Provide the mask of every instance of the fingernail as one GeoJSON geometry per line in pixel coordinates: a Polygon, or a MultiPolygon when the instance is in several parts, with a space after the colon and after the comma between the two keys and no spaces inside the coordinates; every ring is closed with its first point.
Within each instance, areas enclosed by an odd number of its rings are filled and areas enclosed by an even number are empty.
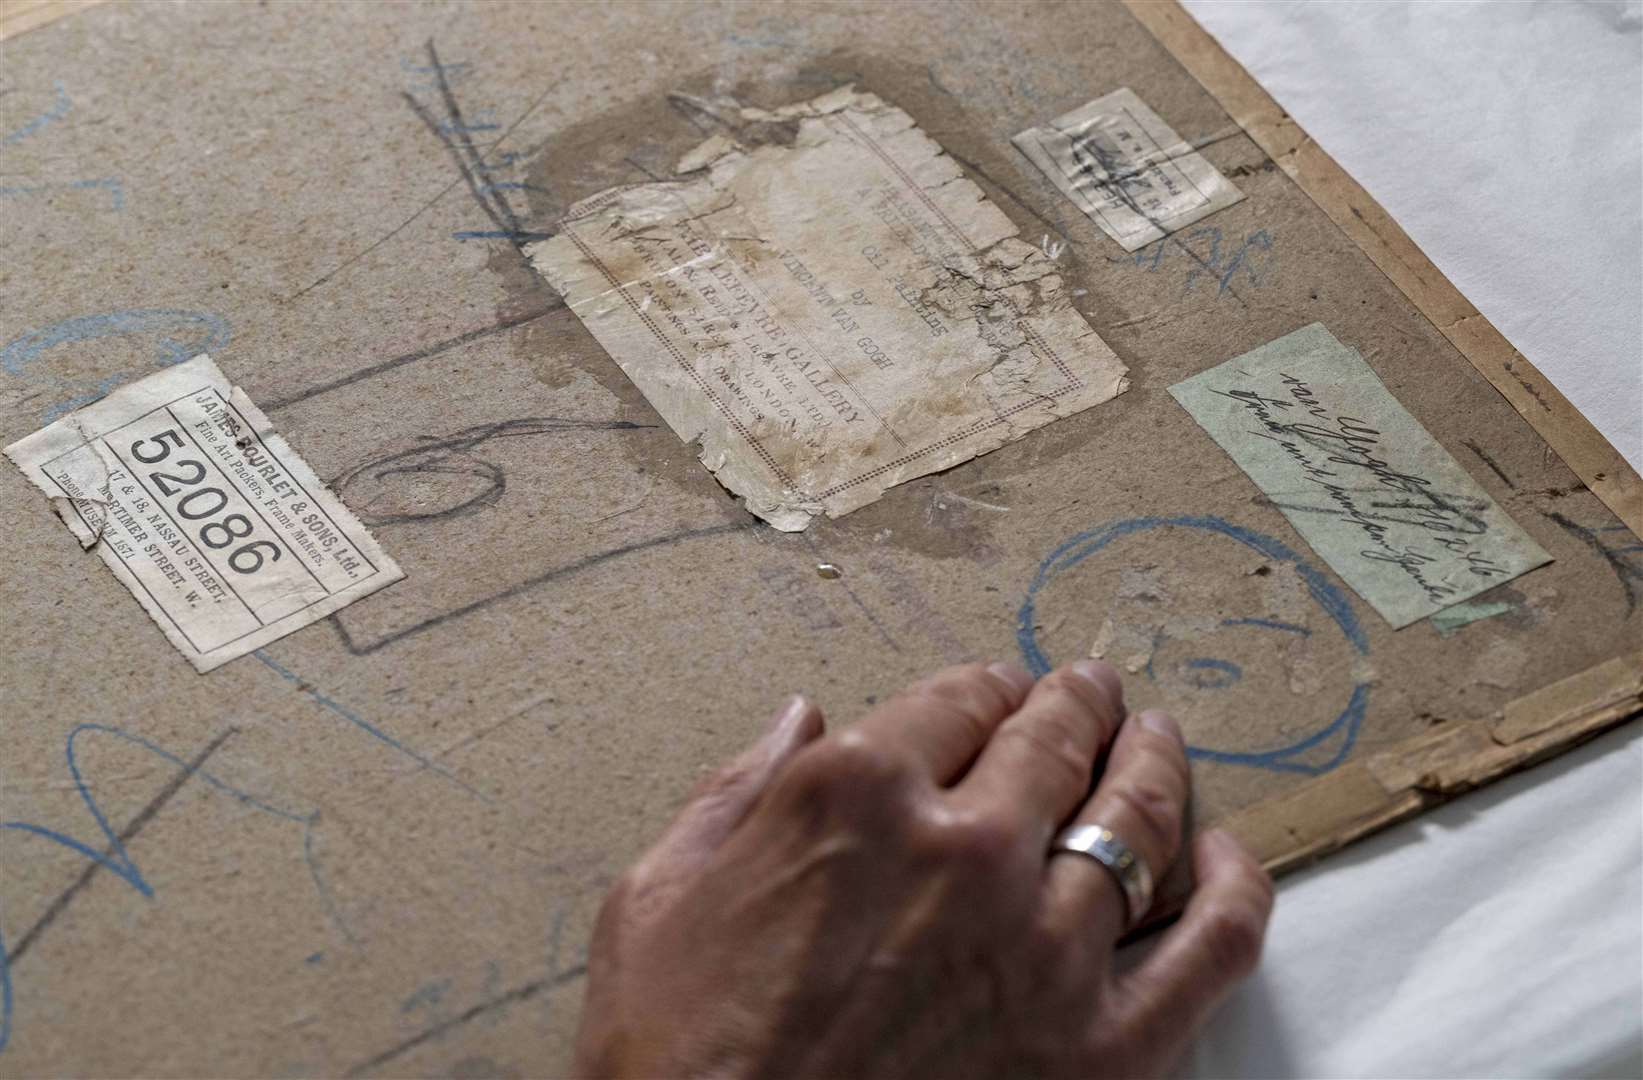
{"type": "Polygon", "coordinates": [[[1018,693],[1024,693],[1032,688],[1035,682],[1034,676],[1016,664],[1004,662],[996,662],[988,665],[986,669],[989,673],[1011,685],[1018,693]]]}
{"type": "Polygon", "coordinates": [[[804,715],[808,708],[808,700],[801,694],[792,695],[768,722],[766,728],[766,736],[772,736],[787,731],[804,715]]]}
{"type": "Polygon", "coordinates": [[[1071,671],[1078,676],[1096,687],[1116,705],[1122,702],[1122,688],[1121,681],[1115,669],[1109,664],[1103,661],[1092,659],[1081,659],[1071,664],[1071,671]]]}
{"type": "Polygon", "coordinates": [[[1182,734],[1178,725],[1167,713],[1157,710],[1148,710],[1140,713],[1139,720],[1144,728],[1178,742],[1182,742],[1182,734]]]}

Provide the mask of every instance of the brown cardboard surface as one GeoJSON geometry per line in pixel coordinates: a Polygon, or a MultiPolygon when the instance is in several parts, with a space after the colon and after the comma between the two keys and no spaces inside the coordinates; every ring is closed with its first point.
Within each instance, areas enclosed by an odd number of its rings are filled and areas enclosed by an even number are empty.
{"type": "Polygon", "coordinates": [[[552,6],[221,5],[93,7],[5,42],[0,121],[10,193],[0,203],[0,443],[30,433],[65,406],[207,349],[405,568],[407,580],[207,676],[197,676],[15,470],[0,470],[6,550],[0,923],[10,995],[3,1074],[538,1074],[560,1066],[576,1013],[584,945],[600,894],[704,771],[742,743],[788,690],[811,692],[840,724],[934,665],[981,657],[1072,659],[1103,635],[1185,621],[1200,630],[1124,655],[1134,703],[1172,706],[1198,749],[1196,821],[1232,824],[1280,869],[1635,715],[1640,559],[1625,521],[1636,479],[1569,409],[1527,407],[1500,375],[1521,363],[1424,261],[1413,287],[1375,245],[1411,260],[1371,201],[1352,201],[1380,239],[1359,237],[1303,162],[1312,150],[1274,155],[1266,96],[1168,7],[1141,7],[1193,75],[1125,8],[1092,5],[552,6]],[[1131,371],[1127,394],[795,536],[757,524],[719,487],[519,254],[580,197],[660,173],[724,122],[723,98],[771,109],[853,82],[907,111],[1022,229],[1053,244],[1079,310],[1131,371]],[[1164,392],[1171,384],[1315,320],[1363,354],[1384,384],[1556,561],[1483,596],[1512,608],[1442,638],[1427,622],[1394,632],[1322,566],[1259,491],[1164,392]],[[1010,135],[1127,85],[1244,192],[1247,199],[1133,255],[1114,244],[1010,145],[1010,135]],[[1189,660],[1237,663],[1235,683],[1194,686],[1189,660]]]}

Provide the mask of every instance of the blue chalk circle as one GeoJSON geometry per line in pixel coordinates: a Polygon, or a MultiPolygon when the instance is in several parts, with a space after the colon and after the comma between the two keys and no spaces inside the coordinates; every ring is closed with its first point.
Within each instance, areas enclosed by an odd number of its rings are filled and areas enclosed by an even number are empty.
{"type": "MultiPolygon", "coordinates": [[[[1041,561],[1018,613],[1017,639],[1026,667],[1036,675],[1046,675],[1053,666],[1037,638],[1037,598],[1061,576],[1119,539],[1169,526],[1222,536],[1254,551],[1271,562],[1291,565],[1313,600],[1359,656],[1369,655],[1368,639],[1346,595],[1328,577],[1279,540],[1214,516],[1187,515],[1167,517],[1144,517],[1114,521],[1070,537],[1041,561]]],[[[1316,776],[1333,770],[1349,756],[1367,709],[1370,683],[1366,677],[1356,680],[1343,707],[1333,717],[1289,744],[1249,751],[1189,745],[1188,756],[1197,760],[1316,776]]],[[[1224,689],[1242,680],[1242,668],[1227,660],[1198,656],[1177,665],[1174,676],[1195,689],[1224,689]]],[[[1313,632],[1299,625],[1270,619],[1223,619],[1221,624],[1309,637],[1313,632]]],[[[1148,676],[1159,678],[1149,665],[1148,676]]]]}
{"type": "Polygon", "coordinates": [[[134,377],[133,372],[123,371],[93,380],[70,380],[37,369],[50,353],[60,347],[119,336],[148,336],[154,339],[152,362],[157,368],[179,364],[201,353],[218,351],[227,345],[232,334],[227,320],[213,313],[173,309],[153,308],[121,310],[73,317],[24,334],[0,347],[0,369],[8,375],[39,382],[47,389],[48,400],[41,419],[43,424],[101,397],[134,377]]]}

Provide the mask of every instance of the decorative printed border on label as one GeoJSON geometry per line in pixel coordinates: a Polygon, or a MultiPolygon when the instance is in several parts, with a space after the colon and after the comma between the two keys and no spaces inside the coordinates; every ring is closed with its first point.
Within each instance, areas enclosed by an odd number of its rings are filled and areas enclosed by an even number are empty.
{"type": "Polygon", "coordinates": [[[1511,519],[1391,393],[1362,358],[1316,322],[1169,388],[1169,392],[1237,463],[1320,556],[1395,628],[1401,628],[1551,561],[1551,557],[1511,519]]]}
{"type": "Polygon", "coordinates": [[[1127,251],[1131,252],[1243,199],[1244,195],[1129,89],[1124,87],[1054,119],[1049,125],[1029,128],[1011,140],[1068,198],[1127,251]]]}
{"type": "Polygon", "coordinates": [[[171,641],[202,673],[299,629],[405,576],[360,523],[272,428],[266,416],[203,355],[126,386],[10,446],[5,453],[47,497],[85,549],[95,549],[171,641]]]}
{"type": "Polygon", "coordinates": [[[845,88],[775,112],[743,109],[743,121],[787,124],[791,143],[742,146],[721,133],[685,157],[681,179],[615,188],[574,205],[555,236],[526,249],[534,265],[680,437],[699,444],[702,463],[755,514],[782,530],[803,530],[817,515],[840,516],[877,499],[893,485],[961,463],[1123,392],[1125,367],[1072,305],[1053,258],[1019,239],[1013,224],[909,116],[875,96],[845,88]]]}

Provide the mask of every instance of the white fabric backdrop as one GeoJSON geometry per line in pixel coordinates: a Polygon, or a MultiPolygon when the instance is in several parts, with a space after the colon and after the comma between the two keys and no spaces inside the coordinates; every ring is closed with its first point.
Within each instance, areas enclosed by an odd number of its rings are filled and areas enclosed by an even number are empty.
{"type": "MultiPolygon", "coordinates": [[[[1643,7],[1636,3],[1233,3],[1187,0],[1188,8],[1324,148],[1370,191],[1461,290],[1632,462],[1643,467],[1643,7]]],[[[1555,761],[1395,828],[1282,883],[1263,969],[1218,1018],[1188,1067],[1203,1077],[1643,1076],[1643,731],[1635,724],[1555,761]]],[[[1641,614],[1627,631],[1635,642],[1643,629],[1641,614]]]]}

